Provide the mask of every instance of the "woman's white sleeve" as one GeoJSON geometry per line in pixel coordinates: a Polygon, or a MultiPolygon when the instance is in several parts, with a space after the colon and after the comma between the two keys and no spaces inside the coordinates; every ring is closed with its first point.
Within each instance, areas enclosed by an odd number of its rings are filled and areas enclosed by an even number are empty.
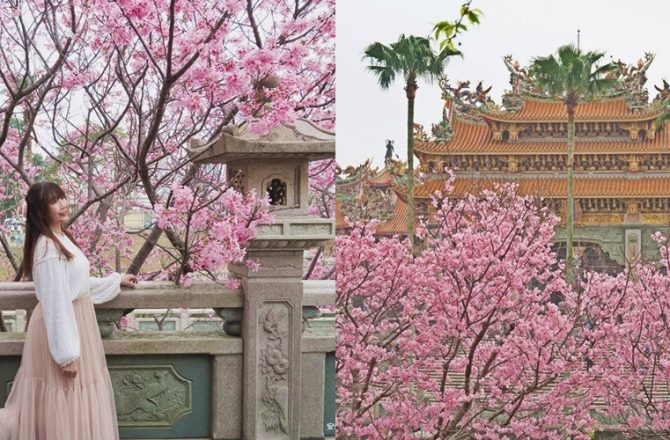
{"type": "Polygon", "coordinates": [[[98,304],[110,301],[120,294],[121,288],[120,284],[122,277],[121,273],[114,272],[111,274],[102,278],[90,277],[90,288],[89,292],[93,303],[98,304]]]}
{"type": "Polygon", "coordinates": [[[33,280],[36,294],[42,306],[49,348],[51,354],[55,362],[61,366],[69,363],[80,357],[80,339],[69,287],[67,283],[67,262],[57,256],[50,256],[37,262],[33,268],[33,280]]]}

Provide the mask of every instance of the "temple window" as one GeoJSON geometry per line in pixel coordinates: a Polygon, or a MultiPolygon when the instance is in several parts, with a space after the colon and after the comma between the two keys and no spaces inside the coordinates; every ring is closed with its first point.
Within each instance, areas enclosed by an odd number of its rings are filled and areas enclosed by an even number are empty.
{"type": "Polygon", "coordinates": [[[286,195],[287,191],[287,186],[285,182],[280,179],[275,178],[267,185],[266,190],[268,195],[270,199],[270,204],[274,206],[279,205],[287,205],[286,195]]]}

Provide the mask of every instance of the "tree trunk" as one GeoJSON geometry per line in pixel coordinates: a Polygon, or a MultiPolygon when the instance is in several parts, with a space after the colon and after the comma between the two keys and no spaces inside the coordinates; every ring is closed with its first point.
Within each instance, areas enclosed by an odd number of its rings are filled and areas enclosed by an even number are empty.
{"type": "MultiPolygon", "coordinates": [[[[103,199],[98,207],[96,211],[95,216],[100,222],[96,227],[93,233],[93,238],[89,244],[89,252],[93,253],[99,241],[103,231],[102,227],[100,226],[104,221],[111,207],[110,203],[107,200],[103,199]]],[[[95,197],[95,195],[92,196],[95,197]]]]}
{"type": "MultiPolygon", "coordinates": [[[[141,268],[156,244],[158,240],[164,231],[155,224],[149,235],[138,252],[133,259],[127,270],[127,274],[138,274],[141,268]]],[[[200,167],[200,164],[192,162],[189,167],[185,176],[181,183],[184,185],[189,185],[200,167]]],[[[166,236],[174,247],[181,253],[184,248],[184,244],[177,235],[170,230],[166,230],[166,236]]]]}
{"type": "Polygon", "coordinates": [[[413,254],[415,254],[414,231],[415,233],[415,214],[414,191],[414,179],[413,170],[414,172],[413,157],[414,105],[417,85],[409,82],[405,88],[408,102],[407,105],[407,170],[408,186],[407,201],[408,207],[407,230],[407,235],[408,239],[412,245],[413,254]]]}
{"type": "Polygon", "coordinates": [[[16,272],[19,270],[20,264],[16,260],[9,243],[6,239],[5,235],[0,230],[0,243],[7,256],[8,259],[14,271],[16,272]]]}
{"type": "MultiPolygon", "coordinates": [[[[23,118],[24,130],[29,129],[26,127],[27,121],[31,120],[31,113],[30,108],[32,107],[32,103],[29,99],[24,107],[23,114],[23,118]]],[[[28,164],[32,165],[32,137],[28,137],[26,142],[25,159],[28,164]]]]}
{"type": "Polygon", "coordinates": [[[566,220],[567,232],[566,255],[566,279],[569,285],[574,285],[574,267],[573,246],[574,224],[574,202],[573,189],[574,183],[573,179],[574,165],[575,131],[575,111],[576,105],[567,104],[568,122],[568,161],[567,165],[568,169],[567,182],[567,199],[566,220]]]}
{"type": "Polygon", "coordinates": [[[142,266],[146,260],[153,249],[158,240],[162,234],[163,230],[157,225],[155,225],[137,253],[133,259],[127,270],[127,274],[138,274],[142,266]]]}
{"type": "Polygon", "coordinates": [[[314,256],[306,273],[303,277],[303,280],[308,280],[310,277],[315,268],[318,261],[324,251],[325,247],[323,245],[318,248],[318,249],[314,256]]]}

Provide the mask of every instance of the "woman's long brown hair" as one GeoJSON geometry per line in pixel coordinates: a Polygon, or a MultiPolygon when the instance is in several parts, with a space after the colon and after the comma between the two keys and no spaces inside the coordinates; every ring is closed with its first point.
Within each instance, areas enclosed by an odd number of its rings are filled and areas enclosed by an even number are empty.
{"type": "MultiPolygon", "coordinates": [[[[56,245],[58,250],[66,257],[69,262],[74,256],[60,241],[50,228],[49,223],[49,206],[61,199],[66,198],[66,195],[60,186],[52,182],[39,182],[32,185],[29,189],[25,198],[27,204],[27,208],[25,228],[25,236],[23,254],[23,260],[13,281],[19,281],[22,279],[32,280],[33,257],[37,241],[40,235],[44,235],[52,239],[56,245]]],[[[63,232],[77,247],[81,248],[69,232],[63,226],[63,232]]]]}

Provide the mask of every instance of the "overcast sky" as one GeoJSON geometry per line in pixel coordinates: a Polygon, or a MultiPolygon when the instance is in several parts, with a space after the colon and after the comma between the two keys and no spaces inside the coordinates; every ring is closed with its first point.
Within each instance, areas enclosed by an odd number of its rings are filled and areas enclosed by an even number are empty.
{"type": "MultiPolygon", "coordinates": [[[[472,85],[483,79],[485,87],[494,86],[490,94],[498,104],[504,90],[509,88],[509,73],[501,58],[509,53],[525,67],[533,56],[547,55],[563,44],[577,42],[577,29],[581,29],[581,49],[606,51],[608,61],[620,59],[627,63],[637,62],[647,51],[655,52],[656,57],[647,74],[651,98],[655,96],[654,84],[660,84],[663,78],[670,78],[670,48],[668,44],[668,22],[670,2],[643,0],[474,0],[472,6],[482,9],[484,16],[480,24],[459,37],[464,58],[453,58],[447,67],[447,73],[451,81],[470,80],[472,85]]],[[[388,90],[382,91],[373,76],[365,70],[365,63],[361,60],[365,46],[377,41],[387,44],[397,40],[401,33],[427,36],[437,21],[456,18],[461,1],[445,0],[337,0],[337,160],[340,165],[358,164],[372,157],[375,165],[383,165],[385,139],[395,139],[395,151],[406,161],[406,102],[402,81],[398,81],[388,90]]],[[[420,84],[416,100],[415,119],[427,129],[441,118],[442,103],[437,85],[420,84]]]]}

